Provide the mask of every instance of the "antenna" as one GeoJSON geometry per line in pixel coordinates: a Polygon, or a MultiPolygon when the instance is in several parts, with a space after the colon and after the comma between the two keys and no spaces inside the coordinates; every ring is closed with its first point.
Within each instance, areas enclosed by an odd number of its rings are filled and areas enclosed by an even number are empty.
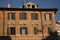
{"type": "Polygon", "coordinates": [[[8,2],[8,8],[10,8],[10,0],[8,2]]]}

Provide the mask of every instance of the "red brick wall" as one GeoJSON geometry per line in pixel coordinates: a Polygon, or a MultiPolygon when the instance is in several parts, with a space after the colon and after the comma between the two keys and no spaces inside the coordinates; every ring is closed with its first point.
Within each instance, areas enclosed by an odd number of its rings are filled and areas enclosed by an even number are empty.
{"type": "MultiPolygon", "coordinates": [[[[38,24],[38,29],[42,31],[42,26],[43,24],[44,29],[43,27],[44,31],[44,37],[45,39],[48,35],[48,29],[47,29],[50,24],[53,32],[54,30],[55,32],[55,18],[54,11],[48,11],[50,13],[52,14],[52,20],[44,20],[44,14],[48,12],[47,11],[41,11],[42,12],[36,11],[32,12],[34,11],[25,11],[27,14],[27,20],[20,20],[19,17],[19,13],[24,12],[22,11],[10,11],[12,12],[16,13],[15,14],[16,19],[14,20],[9,20],[7,19],[8,15],[7,16],[8,12],[9,11],[4,11],[5,15],[4,13],[5,18],[4,16],[5,20],[4,18],[4,36],[7,36],[7,28],[11,26],[10,24],[13,23],[14,25],[15,28],[16,26],[16,35],[10,35],[13,40],[18,39],[16,38],[21,39],[19,38],[24,39],[35,39],[35,38],[39,40],[42,39],[42,32],[40,32],[36,35],[34,35],[34,29],[33,28],[35,24],[38,24]],[[23,24],[27,24],[28,30],[28,35],[20,35],[20,29],[19,29],[22,25],[23,24]],[[31,13],[37,13],[38,15],[38,20],[31,20],[31,13]],[[42,21],[42,25],[41,24],[42,21]]],[[[3,35],[3,11],[0,11],[0,35],[3,35]]]]}

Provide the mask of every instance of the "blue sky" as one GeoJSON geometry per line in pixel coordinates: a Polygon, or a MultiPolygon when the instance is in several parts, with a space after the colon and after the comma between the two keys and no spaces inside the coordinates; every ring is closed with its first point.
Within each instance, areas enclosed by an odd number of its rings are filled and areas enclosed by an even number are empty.
{"type": "MultiPolygon", "coordinates": [[[[58,10],[56,14],[56,21],[60,20],[60,0],[26,0],[26,2],[32,2],[37,3],[39,8],[58,8],[58,10]]],[[[22,6],[23,5],[23,1],[25,0],[10,0],[11,8],[18,8],[22,6]]],[[[9,0],[0,0],[0,7],[7,7],[8,3],[9,0]]]]}

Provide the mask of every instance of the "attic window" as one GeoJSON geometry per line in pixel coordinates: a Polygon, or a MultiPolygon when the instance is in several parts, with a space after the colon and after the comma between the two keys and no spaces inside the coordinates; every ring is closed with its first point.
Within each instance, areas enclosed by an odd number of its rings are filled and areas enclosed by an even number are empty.
{"type": "Polygon", "coordinates": [[[37,6],[38,8],[38,5],[37,6]]]}
{"type": "Polygon", "coordinates": [[[35,5],[32,5],[32,8],[35,8],[35,5]]]}
{"type": "Polygon", "coordinates": [[[30,5],[27,6],[30,7],[30,5]]]}

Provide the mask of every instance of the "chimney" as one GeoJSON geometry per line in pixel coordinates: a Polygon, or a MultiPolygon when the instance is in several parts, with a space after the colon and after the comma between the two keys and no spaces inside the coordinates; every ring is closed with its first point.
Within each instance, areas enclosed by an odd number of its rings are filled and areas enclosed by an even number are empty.
{"type": "Polygon", "coordinates": [[[8,8],[10,8],[10,2],[8,2],[8,8]]]}

